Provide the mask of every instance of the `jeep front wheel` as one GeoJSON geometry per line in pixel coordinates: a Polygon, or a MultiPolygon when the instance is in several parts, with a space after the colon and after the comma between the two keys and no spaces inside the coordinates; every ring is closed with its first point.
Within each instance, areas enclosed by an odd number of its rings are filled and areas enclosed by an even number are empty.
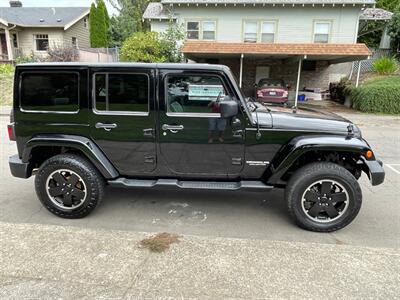
{"type": "Polygon", "coordinates": [[[53,157],[44,162],[41,166],[35,179],[35,186],[37,195],[44,206],[52,213],[63,218],[81,218],[92,212],[100,202],[104,193],[104,181],[102,177],[89,161],[79,155],[71,154],[62,154],[53,157]]]}
{"type": "Polygon", "coordinates": [[[307,165],[298,170],[290,179],[286,188],[285,195],[289,210],[296,223],[301,227],[308,230],[320,232],[331,232],[342,228],[349,224],[357,215],[360,209],[362,201],[362,194],[360,186],[354,176],[344,168],[336,164],[330,163],[320,162],[307,165]]]}

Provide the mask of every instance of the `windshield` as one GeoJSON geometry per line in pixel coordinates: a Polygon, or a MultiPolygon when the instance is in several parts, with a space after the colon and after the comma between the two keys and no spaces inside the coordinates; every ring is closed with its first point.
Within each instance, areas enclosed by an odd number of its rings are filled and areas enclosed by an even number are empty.
{"type": "Polygon", "coordinates": [[[284,81],[279,79],[271,79],[263,78],[265,79],[261,79],[258,84],[259,87],[283,87],[284,85],[284,81]]]}

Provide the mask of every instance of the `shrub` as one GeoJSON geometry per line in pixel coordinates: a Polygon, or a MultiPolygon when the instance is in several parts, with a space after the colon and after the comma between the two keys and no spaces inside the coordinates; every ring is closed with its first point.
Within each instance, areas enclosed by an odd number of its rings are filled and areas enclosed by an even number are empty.
{"type": "Polygon", "coordinates": [[[46,60],[53,62],[70,62],[77,61],[79,57],[78,52],[73,46],[59,45],[56,44],[54,45],[48,49],[47,54],[48,52],[48,59],[46,60]]]}
{"type": "Polygon", "coordinates": [[[122,61],[145,62],[166,62],[167,58],[163,54],[163,50],[164,50],[157,33],[155,32],[136,32],[123,43],[120,53],[120,57],[122,61]]]}
{"type": "Polygon", "coordinates": [[[45,59],[34,55],[33,52],[29,55],[20,56],[15,59],[15,63],[17,64],[28,63],[39,62],[45,59]]]}
{"type": "Polygon", "coordinates": [[[365,83],[359,87],[351,90],[351,98],[353,102],[353,107],[364,112],[377,112],[395,114],[400,114],[400,76],[393,76],[391,77],[380,78],[365,83]]]}
{"type": "Polygon", "coordinates": [[[373,64],[373,70],[377,73],[381,75],[389,75],[394,74],[397,70],[397,62],[396,58],[392,57],[384,57],[377,59],[373,64]]]}
{"type": "Polygon", "coordinates": [[[351,85],[351,81],[349,81],[347,77],[344,77],[338,82],[331,83],[329,89],[330,91],[331,99],[338,102],[343,104],[345,102],[345,98],[348,93],[347,92],[347,88],[351,85]]]}

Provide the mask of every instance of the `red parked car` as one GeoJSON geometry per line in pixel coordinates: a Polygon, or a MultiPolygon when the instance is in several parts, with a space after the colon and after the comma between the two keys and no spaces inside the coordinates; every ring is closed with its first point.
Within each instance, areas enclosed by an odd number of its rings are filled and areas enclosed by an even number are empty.
{"type": "Polygon", "coordinates": [[[262,78],[256,86],[256,96],[258,100],[263,103],[286,103],[288,100],[288,86],[284,84],[284,80],[276,79],[262,78]]]}

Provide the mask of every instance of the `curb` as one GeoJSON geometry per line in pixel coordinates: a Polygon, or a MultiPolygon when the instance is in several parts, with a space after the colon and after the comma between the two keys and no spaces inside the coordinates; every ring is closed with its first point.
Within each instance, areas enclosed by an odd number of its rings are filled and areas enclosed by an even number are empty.
{"type": "Polygon", "coordinates": [[[11,112],[12,107],[10,106],[0,106],[0,116],[9,116],[11,112]]]}

